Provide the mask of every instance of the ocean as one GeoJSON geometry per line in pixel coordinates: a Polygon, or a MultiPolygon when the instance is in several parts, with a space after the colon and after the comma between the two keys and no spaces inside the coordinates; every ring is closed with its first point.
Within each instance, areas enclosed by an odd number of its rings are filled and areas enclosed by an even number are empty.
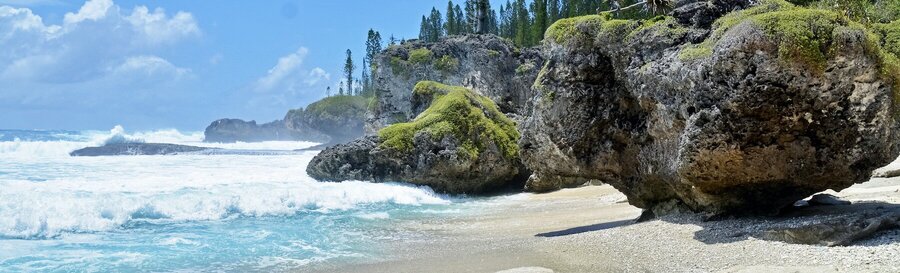
{"type": "Polygon", "coordinates": [[[306,175],[305,168],[317,151],[292,152],[317,144],[306,142],[274,142],[219,144],[202,142],[203,133],[185,133],[174,130],[126,133],[120,126],[110,131],[52,131],[0,130],[0,272],[260,272],[301,271],[305,267],[323,263],[357,262],[382,257],[380,245],[399,240],[427,239],[421,232],[401,227],[396,223],[439,217],[448,213],[463,213],[480,199],[437,194],[429,188],[397,183],[380,184],[360,182],[328,183],[318,182],[306,175]],[[181,144],[260,152],[235,155],[200,155],[87,157],[70,157],[67,153],[80,148],[122,140],[181,144]],[[264,151],[293,151],[272,153],[264,151]]]}

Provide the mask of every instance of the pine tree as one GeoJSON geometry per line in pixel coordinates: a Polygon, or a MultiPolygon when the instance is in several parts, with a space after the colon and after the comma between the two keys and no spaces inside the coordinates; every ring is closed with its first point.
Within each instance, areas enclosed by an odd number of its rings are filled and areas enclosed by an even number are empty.
{"type": "Polygon", "coordinates": [[[441,13],[435,8],[433,8],[429,17],[428,20],[430,32],[427,41],[434,42],[438,41],[443,35],[443,21],[441,13]]]}
{"type": "Polygon", "coordinates": [[[454,6],[454,17],[455,21],[454,23],[457,34],[464,34],[468,33],[465,23],[465,16],[460,6],[458,4],[454,6]]]}
{"type": "Polygon", "coordinates": [[[560,0],[549,0],[548,7],[548,13],[549,17],[548,26],[551,25],[560,19],[560,0]]]}
{"type": "Polygon", "coordinates": [[[331,97],[332,93],[331,95],[331,88],[329,85],[326,89],[326,97],[331,97]]]}
{"type": "Polygon", "coordinates": [[[355,67],[353,63],[352,57],[352,53],[350,49],[346,49],[346,59],[344,67],[344,71],[346,79],[347,88],[347,92],[353,92],[353,74],[355,67]]]}
{"type": "Polygon", "coordinates": [[[516,45],[521,46],[530,46],[531,38],[530,39],[531,25],[531,19],[527,8],[526,7],[525,0],[516,0],[515,6],[514,8],[516,16],[516,33],[514,41],[516,45]]]}
{"type": "Polygon", "coordinates": [[[366,44],[366,53],[364,61],[371,65],[373,65],[372,69],[374,70],[374,64],[375,64],[374,60],[378,54],[382,51],[382,42],[380,33],[372,29],[370,29],[368,33],[366,44]]]}
{"type": "Polygon", "coordinates": [[[344,93],[344,89],[342,85],[340,88],[339,86],[339,95],[342,96],[343,96],[345,92],[344,93]]]}
{"type": "Polygon", "coordinates": [[[429,23],[427,18],[423,14],[420,29],[419,39],[422,40],[428,40],[430,36],[430,32],[429,29],[431,24],[429,23]]]}
{"type": "Polygon", "coordinates": [[[490,4],[488,0],[476,0],[476,12],[477,20],[476,29],[476,33],[480,34],[484,34],[489,33],[490,24],[491,16],[491,11],[490,4]]]}
{"type": "Polygon", "coordinates": [[[476,0],[466,0],[465,5],[465,33],[472,33],[476,30],[477,22],[476,0]]]}
{"type": "Polygon", "coordinates": [[[448,1],[448,5],[446,11],[446,21],[444,25],[444,29],[447,35],[456,35],[460,34],[457,29],[456,23],[456,19],[454,10],[454,6],[452,0],[448,1]]]}
{"type": "Polygon", "coordinates": [[[543,40],[544,32],[548,26],[547,0],[534,0],[532,3],[532,13],[534,17],[534,23],[532,26],[532,40],[531,44],[535,44],[539,43],[542,38],[543,40]]]}

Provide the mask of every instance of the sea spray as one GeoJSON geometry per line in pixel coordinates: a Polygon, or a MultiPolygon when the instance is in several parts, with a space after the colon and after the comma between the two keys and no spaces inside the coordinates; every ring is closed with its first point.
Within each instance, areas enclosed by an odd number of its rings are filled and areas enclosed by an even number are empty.
{"type": "Polygon", "coordinates": [[[316,151],[296,152],[274,155],[210,155],[136,156],[81,158],[67,156],[71,150],[99,145],[119,136],[124,139],[253,150],[296,150],[316,145],[308,142],[281,142],[214,144],[202,143],[202,134],[169,130],[130,133],[118,128],[110,131],[59,132],[37,131],[1,131],[6,137],[17,136],[10,141],[0,141],[0,271],[83,271],[94,268],[116,271],[207,271],[213,268],[235,271],[267,271],[288,269],[329,259],[366,257],[375,241],[395,237],[406,238],[403,230],[392,230],[390,226],[375,227],[398,216],[415,215],[414,211],[439,210],[459,199],[437,194],[428,188],[393,183],[379,184],[358,182],[322,183],[305,176],[305,167],[316,151]]]}

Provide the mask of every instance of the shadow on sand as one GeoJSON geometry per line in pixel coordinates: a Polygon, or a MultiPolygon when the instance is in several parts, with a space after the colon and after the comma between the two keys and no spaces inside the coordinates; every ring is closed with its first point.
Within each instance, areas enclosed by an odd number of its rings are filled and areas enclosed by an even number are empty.
{"type": "MultiPolygon", "coordinates": [[[[733,217],[707,222],[701,214],[680,214],[663,216],[657,220],[678,224],[695,225],[703,228],[694,234],[695,240],[708,244],[719,244],[737,242],[753,238],[799,244],[831,246],[853,245],[874,246],[900,242],[900,204],[876,202],[860,202],[848,205],[793,207],[777,216],[755,216],[733,217]]],[[[604,230],[627,226],[637,222],[633,220],[620,220],[537,234],[536,237],[557,237],[604,230]]]]}
{"type": "Polygon", "coordinates": [[[634,223],[634,220],[622,220],[618,221],[615,221],[591,225],[576,227],[563,230],[536,234],[535,237],[557,237],[583,233],[603,230],[615,228],[632,224],[634,223]]]}

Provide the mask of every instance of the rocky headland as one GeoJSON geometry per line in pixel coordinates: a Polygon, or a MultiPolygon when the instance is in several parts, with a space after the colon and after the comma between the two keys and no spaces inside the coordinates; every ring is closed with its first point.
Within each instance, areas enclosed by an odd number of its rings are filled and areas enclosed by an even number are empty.
{"type": "Polygon", "coordinates": [[[222,119],[212,122],[205,130],[204,142],[218,142],[222,143],[245,142],[278,141],[306,141],[322,143],[328,145],[346,142],[364,135],[364,128],[366,113],[371,103],[371,99],[359,96],[333,96],[324,98],[309,105],[305,108],[293,109],[288,112],[283,119],[263,124],[258,124],[254,121],[246,121],[238,119],[222,119]]]}
{"type": "Polygon", "coordinates": [[[547,192],[600,180],[626,195],[629,204],[643,209],[648,216],[684,211],[718,215],[774,214],[813,194],[829,189],[838,191],[869,179],[873,171],[898,157],[900,82],[900,29],[897,22],[861,24],[835,11],[799,6],[783,1],[714,0],[710,1],[679,1],[671,14],[643,20],[615,19],[608,13],[559,20],[547,30],[543,44],[535,49],[516,49],[503,40],[489,35],[452,36],[435,43],[413,42],[389,48],[380,57],[374,75],[379,88],[366,127],[369,136],[322,152],[307,168],[311,176],[325,180],[401,181],[433,186],[437,191],[479,193],[491,188],[524,183],[526,191],[547,192]],[[480,113],[463,118],[447,118],[450,111],[480,113]],[[456,96],[459,107],[450,107],[441,101],[456,96]],[[497,125],[504,134],[484,134],[497,125]],[[507,139],[514,136],[518,145],[507,145],[507,139]],[[425,80],[460,86],[453,88],[425,80]]]}

